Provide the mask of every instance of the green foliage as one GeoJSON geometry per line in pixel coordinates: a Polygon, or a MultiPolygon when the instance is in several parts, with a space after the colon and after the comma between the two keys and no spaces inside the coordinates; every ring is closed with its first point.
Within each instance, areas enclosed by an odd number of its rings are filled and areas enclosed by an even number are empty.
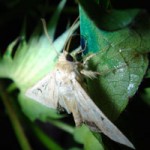
{"type": "Polygon", "coordinates": [[[133,19],[137,16],[140,11],[140,9],[135,9],[117,10],[112,8],[109,0],[104,1],[100,1],[98,6],[98,2],[89,0],[79,0],[80,5],[83,9],[84,8],[85,13],[87,14],[90,20],[95,23],[96,26],[100,28],[106,30],[111,30],[109,31],[116,30],[117,30],[121,28],[125,27],[130,24],[132,23],[133,19]]]}
{"type": "MultiPolygon", "coordinates": [[[[88,45],[85,53],[96,53],[96,56],[91,59],[88,64],[90,68],[101,73],[102,74],[98,79],[94,80],[88,80],[88,86],[91,93],[92,97],[99,105],[106,114],[112,119],[116,119],[120,114],[126,107],[128,103],[130,97],[134,95],[142,81],[144,75],[148,66],[148,61],[147,54],[150,49],[150,45],[147,41],[150,37],[150,32],[148,24],[150,25],[150,20],[149,16],[146,23],[140,20],[136,20],[136,22],[133,29],[129,26],[122,26],[122,28],[115,31],[109,31],[103,30],[97,27],[95,23],[91,20],[84,10],[84,8],[80,7],[80,14],[81,22],[80,26],[81,30],[81,34],[87,38],[88,45]]],[[[105,21],[109,24],[109,16],[105,21]]],[[[146,16],[143,14],[140,19],[142,19],[146,16]]],[[[119,11],[116,15],[115,13],[116,17],[120,15],[119,11]]],[[[132,20],[135,21],[133,16],[132,20]]],[[[128,16],[127,12],[125,16],[128,16]]],[[[128,21],[128,17],[123,17],[127,18],[128,21]]],[[[123,21],[126,22],[126,20],[123,21]]],[[[118,26],[118,24],[115,25],[118,26]]]]}
{"type": "Polygon", "coordinates": [[[94,150],[92,149],[99,150],[104,150],[103,143],[102,144],[102,139],[100,138],[97,139],[92,133],[87,126],[83,125],[79,128],[76,128],[75,131],[74,136],[75,140],[82,144],[83,142],[84,146],[84,150],[94,150]]]}

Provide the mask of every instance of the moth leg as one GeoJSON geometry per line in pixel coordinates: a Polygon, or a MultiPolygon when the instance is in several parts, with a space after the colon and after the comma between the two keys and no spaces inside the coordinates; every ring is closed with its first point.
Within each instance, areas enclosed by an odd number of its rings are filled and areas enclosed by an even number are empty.
{"type": "Polygon", "coordinates": [[[83,69],[83,70],[80,71],[80,73],[87,77],[92,79],[97,77],[97,75],[101,75],[101,73],[100,72],[96,72],[88,70],[83,69]]]}
{"type": "Polygon", "coordinates": [[[83,66],[87,67],[85,66],[87,66],[87,62],[92,58],[96,56],[100,53],[102,53],[109,49],[111,45],[109,43],[109,45],[100,51],[96,53],[91,54],[88,56],[83,60],[83,66]]]}
{"type": "Polygon", "coordinates": [[[70,53],[72,54],[70,55],[75,56],[83,52],[83,50],[81,50],[81,46],[78,47],[70,53]]]}
{"type": "Polygon", "coordinates": [[[84,59],[86,60],[83,60],[83,66],[86,66],[87,62],[92,58],[97,55],[95,54],[91,54],[84,59]]]}

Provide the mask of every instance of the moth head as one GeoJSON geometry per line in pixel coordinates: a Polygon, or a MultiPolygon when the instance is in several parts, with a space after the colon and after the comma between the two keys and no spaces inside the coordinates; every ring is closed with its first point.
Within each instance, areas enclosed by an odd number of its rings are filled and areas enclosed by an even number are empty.
{"type": "Polygon", "coordinates": [[[71,54],[64,50],[62,54],[63,59],[69,61],[70,62],[74,62],[74,59],[71,55],[71,54]]]}
{"type": "Polygon", "coordinates": [[[66,56],[66,60],[72,62],[74,62],[74,58],[68,53],[66,56]]]}

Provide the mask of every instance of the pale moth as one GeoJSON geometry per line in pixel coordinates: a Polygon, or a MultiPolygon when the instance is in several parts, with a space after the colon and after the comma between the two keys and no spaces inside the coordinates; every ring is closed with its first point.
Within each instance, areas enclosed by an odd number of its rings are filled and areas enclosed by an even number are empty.
{"type": "Polygon", "coordinates": [[[83,85],[84,77],[94,78],[99,73],[85,69],[84,65],[88,59],[88,58],[85,59],[83,63],[78,62],[74,60],[72,56],[67,52],[69,51],[64,49],[62,53],[60,54],[54,70],[48,74],[42,79],[32,87],[27,90],[26,92],[26,96],[46,106],[54,109],[58,109],[58,107],[65,109],[68,114],[72,113],[76,126],[80,126],[83,123],[87,125],[92,131],[98,132],[102,132],[111,139],[117,142],[127,146],[134,149],[133,145],[119,129],[111,122],[95,104],[88,94],[87,91],[83,85]]]}

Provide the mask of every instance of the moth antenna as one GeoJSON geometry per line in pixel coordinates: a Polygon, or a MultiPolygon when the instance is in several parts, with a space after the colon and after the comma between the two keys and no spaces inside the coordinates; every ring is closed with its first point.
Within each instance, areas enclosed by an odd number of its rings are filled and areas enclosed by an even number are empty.
{"type": "MultiPolygon", "coordinates": [[[[63,49],[63,53],[66,50],[68,51],[70,45],[71,40],[69,40],[70,39],[70,33],[71,33],[72,28],[74,27],[74,25],[79,21],[79,16],[76,18],[76,20],[73,22],[73,24],[71,25],[69,34],[68,34],[68,37],[67,36],[66,42],[63,49]],[[69,40],[69,43],[67,41],[69,40]],[[68,43],[68,44],[67,43],[68,43]]],[[[71,38],[72,39],[72,38],[71,38]]]]}
{"type": "Polygon", "coordinates": [[[84,37],[82,38],[86,39],[86,43],[85,44],[84,49],[82,49],[82,43],[80,41],[81,45],[80,48],[81,46],[81,50],[78,51],[77,54],[81,53],[85,51],[87,47],[87,40],[85,36],[80,34],[76,34],[76,35],[80,35],[80,37],[84,37]]]}
{"type": "MultiPolygon", "coordinates": [[[[85,38],[86,37],[80,34],[74,34],[76,35],[72,35],[72,37],[75,36],[80,36],[80,46],[78,46],[75,50],[74,49],[71,53],[72,56],[76,56],[81,53],[82,53],[86,50],[87,44],[87,39],[85,38]],[[85,42],[83,47],[82,44],[83,46],[82,42],[83,44],[82,39],[86,39],[86,42],[85,42]],[[84,38],[81,38],[82,37],[84,38]]],[[[82,57],[80,61],[84,60],[83,59],[82,57]]],[[[68,47],[67,46],[67,48],[68,48],[68,47]]]]}
{"type": "Polygon", "coordinates": [[[67,45],[66,46],[65,50],[66,50],[68,53],[69,49],[72,39],[73,36],[71,36],[70,38],[69,36],[69,41],[67,45]]]}
{"type": "Polygon", "coordinates": [[[52,45],[53,47],[55,52],[56,52],[57,56],[59,56],[59,54],[54,46],[53,46],[51,38],[50,37],[47,31],[46,23],[45,19],[41,18],[41,19],[43,26],[44,32],[47,38],[52,45]]]}

